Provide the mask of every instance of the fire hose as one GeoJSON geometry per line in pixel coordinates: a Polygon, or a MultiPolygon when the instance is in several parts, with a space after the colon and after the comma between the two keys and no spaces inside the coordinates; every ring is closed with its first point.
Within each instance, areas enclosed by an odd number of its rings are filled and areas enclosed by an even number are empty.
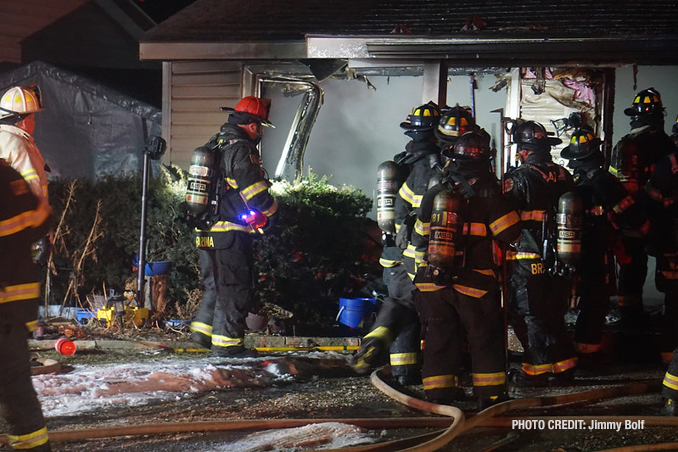
{"type": "MultiPolygon", "coordinates": [[[[444,428],[444,430],[409,438],[369,445],[332,450],[328,452],[349,452],[386,451],[416,452],[435,451],[448,444],[456,437],[476,427],[510,427],[513,420],[572,420],[597,421],[642,420],[648,426],[678,427],[678,417],[640,416],[574,416],[496,417],[514,410],[530,408],[569,405],[595,402],[610,398],[641,394],[658,390],[659,382],[642,382],[570,394],[510,400],[490,407],[469,418],[457,407],[432,403],[401,393],[389,385],[383,377],[389,370],[388,366],[372,373],[371,381],[374,386],[393,400],[419,410],[444,416],[440,418],[380,418],[241,420],[165,423],[50,432],[50,441],[58,442],[126,436],[194,432],[209,432],[239,430],[262,430],[300,427],[305,425],[329,422],[340,422],[368,429],[387,428],[444,428]]],[[[663,450],[676,450],[678,443],[662,443],[616,448],[599,452],[633,452],[663,450]]],[[[0,443],[7,444],[7,435],[0,435],[0,443]]],[[[509,435],[494,446],[513,440],[509,435]]]]}

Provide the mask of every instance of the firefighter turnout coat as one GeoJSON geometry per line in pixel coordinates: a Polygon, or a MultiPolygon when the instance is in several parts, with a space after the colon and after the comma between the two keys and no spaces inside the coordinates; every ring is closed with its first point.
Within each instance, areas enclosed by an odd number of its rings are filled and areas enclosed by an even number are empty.
{"type": "Polygon", "coordinates": [[[44,159],[37,146],[33,137],[22,129],[11,125],[2,124],[0,127],[0,158],[6,160],[9,165],[21,174],[29,185],[34,195],[42,202],[48,205],[48,182],[45,169],[46,168],[44,159]]]}
{"type": "Polygon", "coordinates": [[[645,193],[649,199],[647,212],[650,220],[650,228],[647,238],[647,248],[656,258],[656,266],[655,281],[657,289],[664,294],[664,315],[659,343],[663,359],[666,363],[671,359],[672,351],[678,344],[678,150],[664,157],[657,163],[651,176],[645,187],[645,193]]]}
{"type": "Polygon", "coordinates": [[[47,205],[38,201],[21,175],[0,158],[0,343],[0,359],[3,363],[3,370],[0,374],[0,410],[9,426],[9,443],[13,448],[41,452],[50,450],[46,427],[41,408],[31,381],[30,360],[27,337],[36,328],[40,289],[39,274],[32,257],[32,244],[45,235],[51,225],[51,213],[47,205]]]}
{"type": "Polygon", "coordinates": [[[405,151],[395,156],[394,160],[398,166],[400,174],[406,175],[406,179],[400,187],[394,204],[396,237],[386,237],[380,262],[384,269],[383,277],[388,290],[388,296],[384,299],[372,329],[364,339],[374,337],[387,344],[391,343],[389,360],[391,365],[391,373],[395,376],[418,376],[420,372],[419,366],[420,354],[420,327],[417,316],[412,293],[415,288],[412,281],[414,274],[415,250],[410,240],[414,223],[420,210],[421,201],[430,180],[437,170],[440,150],[436,144],[430,141],[411,140],[407,145],[405,151]]]}
{"type": "MultiPolygon", "coordinates": [[[[642,125],[631,130],[631,132],[622,138],[613,150],[610,165],[610,172],[618,177],[634,200],[645,207],[641,201],[645,191],[645,186],[649,179],[657,162],[676,150],[672,140],[662,129],[648,125],[642,125]]],[[[624,237],[624,243],[626,258],[623,262],[619,262],[618,301],[623,320],[627,311],[632,322],[637,320],[632,318],[642,315],[642,294],[647,272],[647,255],[643,238],[635,237],[624,237]]]]}
{"type": "Polygon", "coordinates": [[[274,221],[278,204],[269,192],[269,182],[265,179],[258,150],[245,131],[235,125],[224,124],[221,131],[208,142],[207,147],[218,149],[219,157],[219,191],[218,220],[208,230],[196,230],[196,245],[199,249],[201,276],[204,287],[203,300],[198,313],[191,326],[195,340],[219,353],[242,348],[246,325],[245,319],[249,311],[254,308],[253,277],[254,260],[253,249],[253,237],[263,232],[247,225],[239,216],[253,209],[265,215],[267,221],[264,230],[268,230],[274,221]]]}
{"type": "Polygon", "coordinates": [[[575,345],[578,352],[583,354],[600,352],[603,328],[609,305],[609,297],[616,294],[614,250],[620,250],[621,241],[624,236],[642,237],[648,232],[650,225],[642,208],[627,191],[621,182],[603,167],[595,165],[575,169],[576,191],[583,200],[585,213],[582,235],[582,254],[577,269],[577,293],[580,298],[578,305],[580,312],[577,318],[575,330],[575,345]]]}
{"type": "Polygon", "coordinates": [[[475,394],[483,400],[504,394],[506,380],[502,314],[499,299],[499,273],[494,251],[494,239],[505,244],[519,239],[521,226],[518,214],[504,199],[496,179],[490,172],[487,162],[463,162],[451,172],[455,182],[441,183],[428,190],[422,201],[421,216],[417,219],[412,239],[419,256],[425,256],[418,263],[417,274],[414,281],[417,288],[415,299],[422,326],[422,335],[424,339],[422,376],[425,393],[429,400],[448,402],[454,399],[462,363],[461,344],[466,339],[472,359],[472,374],[475,394]],[[457,214],[464,231],[456,236],[454,264],[449,268],[434,269],[428,260],[434,198],[440,191],[451,188],[465,197],[457,214]]]}
{"type": "Polygon", "coordinates": [[[552,258],[544,251],[544,241],[554,225],[555,209],[560,196],[576,188],[571,174],[564,168],[554,163],[548,151],[530,153],[525,162],[507,172],[504,181],[504,192],[513,207],[519,211],[523,227],[521,239],[518,245],[507,253],[509,309],[517,336],[525,349],[523,371],[530,376],[563,372],[575,367],[576,361],[574,351],[567,336],[563,317],[568,305],[572,282],[560,276],[549,274],[552,258]]]}

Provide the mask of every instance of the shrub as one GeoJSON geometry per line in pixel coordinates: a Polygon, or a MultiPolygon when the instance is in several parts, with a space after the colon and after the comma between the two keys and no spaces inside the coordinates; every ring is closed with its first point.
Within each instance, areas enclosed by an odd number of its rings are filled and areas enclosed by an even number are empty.
{"type": "MultiPolygon", "coordinates": [[[[376,224],[366,216],[371,208],[371,199],[359,190],[348,186],[336,187],[328,183],[327,177],[320,178],[311,173],[295,186],[285,182],[275,182],[271,189],[279,204],[279,218],[272,233],[255,239],[256,292],[259,300],[273,303],[292,312],[297,332],[330,326],[334,321],[340,296],[365,295],[364,287],[379,276],[378,257],[381,251],[376,224]]],[[[63,216],[54,255],[56,274],[51,276],[51,303],[75,304],[73,300],[92,293],[102,293],[108,287],[123,287],[126,281],[137,279],[131,265],[139,247],[142,180],[138,175],[103,177],[95,182],[64,180],[50,183],[50,198],[57,221],[63,216]]],[[[186,173],[177,167],[160,167],[149,181],[147,201],[147,261],[169,260],[174,263],[170,277],[168,295],[170,303],[179,314],[190,315],[186,301],[195,299],[199,284],[199,269],[192,231],[179,219],[178,205],[183,201],[186,184],[186,173]]]]}

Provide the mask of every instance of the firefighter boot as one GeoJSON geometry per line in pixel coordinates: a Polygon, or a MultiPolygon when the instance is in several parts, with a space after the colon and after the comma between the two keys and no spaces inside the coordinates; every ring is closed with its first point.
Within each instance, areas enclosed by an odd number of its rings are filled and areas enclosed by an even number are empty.
{"type": "Polygon", "coordinates": [[[368,373],[373,369],[382,365],[386,364],[387,360],[388,347],[383,340],[377,337],[366,337],[363,341],[360,348],[356,354],[350,359],[349,363],[355,372],[362,375],[368,373]]]}
{"type": "Polygon", "coordinates": [[[511,400],[511,397],[507,393],[503,393],[497,396],[493,396],[489,398],[479,398],[477,408],[479,412],[484,410],[494,405],[511,400]]]}
{"type": "Polygon", "coordinates": [[[661,411],[661,415],[671,417],[678,416],[678,400],[672,399],[664,399],[664,405],[661,411]]]}

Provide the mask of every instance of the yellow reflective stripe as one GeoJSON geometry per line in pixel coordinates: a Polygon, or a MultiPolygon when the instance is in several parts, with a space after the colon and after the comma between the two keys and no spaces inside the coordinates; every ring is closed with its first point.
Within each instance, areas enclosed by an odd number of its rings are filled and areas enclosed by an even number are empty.
{"type": "Polygon", "coordinates": [[[505,230],[514,225],[518,223],[520,219],[518,215],[514,210],[496,220],[489,225],[491,231],[494,236],[496,236],[505,230]]]}
{"type": "Polygon", "coordinates": [[[645,186],[645,188],[646,192],[651,199],[658,202],[662,202],[663,198],[663,196],[661,192],[657,189],[656,189],[652,186],[650,181],[648,181],[645,186]]]}
{"type": "Polygon", "coordinates": [[[383,258],[380,258],[379,262],[382,267],[389,268],[393,267],[399,264],[403,263],[400,261],[391,260],[383,258]]]}
{"type": "Polygon", "coordinates": [[[467,235],[478,236],[484,237],[487,236],[487,230],[485,224],[479,223],[465,223],[464,225],[463,234],[467,235]]]}
{"type": "Polygon", "coordinates": [[[417,363],[417,353],[399,353],[397,354],[390,354],[390,362],[391,366],[413,365],[417,363]]]}
{"type": "Polygon", "coordinates": [[[49,209],[46,204],[40,203],[36,209],[23,212],[20,214],[10,218],[0,221],[0,237],[6,237],[31,227],[35,227],[41,225],[46,220],[50,213],[49,209]]]}
{"type": "Polygon", "coordinates": [[[407,247],[403,252],[403,256],[414,259],[416,259],[416,247],[410,244],[409,243],[407,247]]]}
{"type": "MultiPolygon", "coordinates": [[[[398,193],[399,196],[414,207],[414,202],[415,194],[407,185],[407,183],[403,183],[398,193]]],[[[420,198],[419,203],[422,202],[420,198]]]]}
{"type": "Polygon", "coordinates": [[[396,222],[395,227],[396,235],[399,232],[402,226],[401,224],[397,223],[396,222]]]}
{"type": "Polygon", "coordinates": [[[497,372],[495,373],[472,373],[473,385],[476,386],[490,386],[501,385],[505,384],[506,380],[506,372],[497,372]]]}
{"type": "Polygon", "coordinates": [[[243,338],[231,338],[226,336],[220,335],[212,335],[212,345],[215,346],[224,347],[235,346],[239,346],[243,344],[243,338]]]}
{"type": "Polygon", "coordinates": [[[432,282],[418,283],[415,282],[416,287],[422,292],[431,292],[440,290],[444,288],[446,287],[444,286],[440,286],[433,283],[432,282]]]}
{"type": "Polygon", "coordinates": [[[520,260],[527,259],[525,260],[534,259],[541,259],[541,257],[538,253],[522,252],[518,252],[508,251],[506,257],[507,260],[520,260]]]}
{"type": "Polygon", "coordinates": [[[579,343],[575,342],[575,348],[577,352],[584,354],[595,353],[601,350],[602,348],[602,344],[593,344],[579,343]]]}
{"type": "Polygon", "coordinates": [[[520,219],[523,221],[537,221],[541,222],[544,218],[545,212],[544,210],[536,210],[532,211],[521,211],[520,214],[520,219]]]}
{"type": "Polygon", "coordinates": [[[533,376],[551,372],[553,367],[552,364],[533,365],[528,363],[522,363],[523,367],[523,371],[528,375],[532,375],[533,376]]]}
{"type": "Polygon", "coordinates": [[[454,284],[453,287],[456,291],[465,295],[470,296],[476,298],[481,298],[489,292],[487,291],[457,284],[454,284]]]}
{"type": "Polygon", "coordinates": [[[421,262],[424,260],[426,252],[425,250],[421,250],[417,251],[415,249],[415,259],[417,262],[421,262]]]}
{"type": "Polygon", "coordinates": [[[620,213],[624,211],[634,204],[635,202],[631,196],[627,196],[621,200],[618,204],[613,207],[613,211],[616,213],[620,213]]]}
{"type": "Polygon", "coordinates": [[[36,170],[32,168],[27,170],[20,173],[24,180],[28,182],[28,181],[40,178],[36,170]]]}
{"type": "Polygon", "coordinates": [[[667,387],[674,390],[678,391],[678,377],[666,372],[664,379],[662,384],[667,387]]]}
{"type": "Polygon", "coordinates": [[[667,279],[670,280],[674,280],[678,279],[678,271],[674,271],[664,270],[659,272],[667,279]]]}
{"type": "Polygon", "coordinates": [[[676,158],[675,154],[671,153],[673,154],[669,154],[669,158],[671,162],[671,170],[673,174],[676,174],[678,171],[678,162],[676,159],[676,158]]]}
{"type": "Polygon", "coordinates": [[[28,331],[31,332],[35,331],[36,330],[38,325],[38,321],[37,320],[33,320],[33,321],[26,322],[25,325],[28,331]]]}
{"type": "Polygon", "coordinates": [[[40,294],[40,283],[38,282],[23,284],[7,286],[0,290],[0,303],[4,303],[22,300],[27,300],[39,298],[40,294]]]}
{"type": "Polygon", "coordinates": [[[7,435],[8,437],[9,443],[12,448],[18,450],[25,450],[32,449],[47,443],[49,439],[46,426],[32,433],[21,435],[7,435]]]}
{"type": "Polygon", "coordinates": [[[216,223],[210,228],[210,232],[224,232],[235,231],[248,232],[253,232],[249,227],[227,221],[221,221],[216,223]]]}
{"type": "Polygon", "coordinates": [[[417,219],[415,223],[414,230],[415,232],[421,236],[426,236],[430,235],[430,223],[425,223],[417,219]]]}
{"type": "Polygon", "coordinates": [[[209,337],[212,337],[212,326],[204,323],[200,322],[193,321],[190,326],[191,331],[201,333],[209,337]]]}
{"type": "Polygon", "coordinates": [[[277,212],[279,206],[277,202],[277,201],[274,200],[273,204],[267,209],[261,212],[268,217],[272,216],[273,214],[277,212]]]}
{"type": "Polygon", "coordinates": [[[248,200],[252,199],[256,195],[268,189],[268,185],[266,181],[262,180],[251,185],[241,190],[242,195],[248,200]]]}
{"type": "Polygon", "coordinates": [[[638,295],[629,295],[627,296],[619,296],[617,297],[617,301],[619,306],[630,307],[638,306],[640,305],[642,301],[642,297],[638,295]]]}
{"type": "Polygon", "coordinates": [[[474,269],[473,271],[477,273],[479,273],[488,276],[496,277],[495,271],[491,269],[474,269]]]}
{"type": "Polygon", "coordinates": [[[556,373],[560,373],[573,368],[576,366],[577,358],[571,358],[566,360],[558,362],[553,364],[553,372],[556,373]]]}
{"type": "Polygon", "coordinates": [[[238,188],[238,185],[235,179],[233,178],[227,178],[225,179],[229,186],[230,186],[236,189],[238,188]]]}
{"type": "Polygon", "coordinates": [[[423,384],[424,390],[428,390],[444,388],[449,388],[458,387],[459,383],[458,376],[452,375],[439,375],[423,378],[423,384]]]}
{"type": "Polygon", "coordinates": [[[390,343],[393,339],[393,334],[387,327],[381,326],[376,328],[367,334],[364,338],[365,339],[372,337],[378,338],[390,343]]]}

